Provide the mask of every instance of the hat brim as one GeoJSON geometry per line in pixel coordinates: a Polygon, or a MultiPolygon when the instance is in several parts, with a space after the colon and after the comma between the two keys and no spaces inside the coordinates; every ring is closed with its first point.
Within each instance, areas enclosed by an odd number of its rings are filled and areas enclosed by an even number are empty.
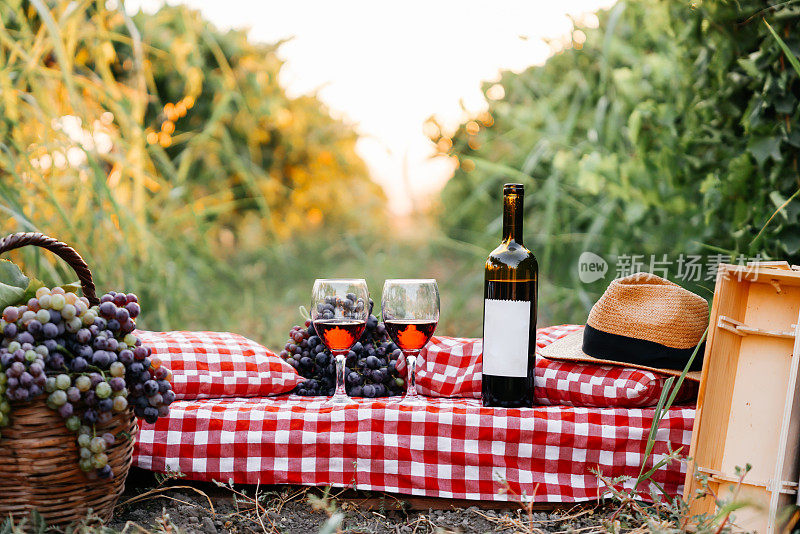
{"type": "MultiPolygon", "coordinates": [[[[596,358],[585,354],[582,349],[583,343],[583,330],[580,330],[555,341],[539,351],[540,355],[548,359],[565,361],[569,361],[599,365],[610,365],[647,370],[660,374],[678,377],[682,374],[682,371],[650,367],[623,362],[596,358]]],[[[686,372],[685,378],[692,381],[700,382],[702,371],[686,372]]]]}

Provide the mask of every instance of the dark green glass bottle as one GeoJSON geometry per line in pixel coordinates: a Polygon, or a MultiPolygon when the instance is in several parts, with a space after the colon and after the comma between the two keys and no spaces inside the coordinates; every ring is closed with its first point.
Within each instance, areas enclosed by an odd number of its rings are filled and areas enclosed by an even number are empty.
{"type": "Polygon", "coordinates": [[[523,217],[524,187],[520,184],[504,184],[503,225],[503,239],[500,245],[490,253],[485,265],[482,399],[484,406],[509,407],[532,407],[534,402],[534,381],[538,290],[538,264],[534,254],[523,245],[523,217]]]}

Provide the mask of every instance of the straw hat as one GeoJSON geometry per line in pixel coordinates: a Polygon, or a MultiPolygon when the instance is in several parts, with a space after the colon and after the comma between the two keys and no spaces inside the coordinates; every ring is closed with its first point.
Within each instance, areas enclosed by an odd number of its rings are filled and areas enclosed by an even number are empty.
{"type": "MultiPolygon", "coordinates": [[[[556,341],[541,350],[540,354],[549,359],[624,366],[649,370],[679,377],[703,335],[708,324],[708,304],[705,299],[665,279],[649,273],[638,273],[630,276],[614,280],[592,308],[584,329],[556,341]]],[[[704,349],[701,345],[686,378],[699,382],[704,349]]]]}

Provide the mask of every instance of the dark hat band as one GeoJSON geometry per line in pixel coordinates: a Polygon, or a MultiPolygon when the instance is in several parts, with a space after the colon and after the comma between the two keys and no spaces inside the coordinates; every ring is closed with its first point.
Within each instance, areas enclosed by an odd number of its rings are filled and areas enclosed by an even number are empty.
{"type": "MultiPolygon", "coordinates": [[[[655,342],[605,332],[596,329],[587,324],[584,329],[582,350],[586,354],[594,358],[621,363],[627,363],[639,366],[667,369],[679,371],[683,370],[694,352],[695,347],[683,349],[668,347],[655,342]]],[[[705,344],[705,340],[701,345],[689,371],[698,371],[702,369],[705,344]]]]}

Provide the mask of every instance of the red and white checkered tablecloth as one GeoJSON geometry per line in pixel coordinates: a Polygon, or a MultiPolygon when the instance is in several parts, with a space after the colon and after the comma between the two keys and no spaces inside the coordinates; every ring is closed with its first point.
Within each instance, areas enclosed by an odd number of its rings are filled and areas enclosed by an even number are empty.
{"type": "MultiPolygon", "coordinates": [[[[325,398],[290,396],[284,397],[212,399],[174,402],[169,416],[152,425],[142,423],[133,457],[136,466],[156,471],[177,470],[191,479],[229,481],[240,483],[326,485],[436,497],[488,500],[515,500],[502,490],[506,481],[511,491],[537,502],[571,502],[596,499],[603,490],[592,470],[597,468],[610,477],[638,475],[654,411],[648,408],[587,408],[543,405],[532,409],[483,408],[478,399],[430,398],[425,408],[387,404],[387,399],[358,399],[358,406],[333,409],[320,407],[325,398]]],[[[673,407],[662,421],[649,467],[668,451],[668,447],[688,452],[695,410],[691,407],[673,407]]],[[[681,493],[685,468],[681,462],[658,470],[654,478],[671,496],[681,493]]]]}

